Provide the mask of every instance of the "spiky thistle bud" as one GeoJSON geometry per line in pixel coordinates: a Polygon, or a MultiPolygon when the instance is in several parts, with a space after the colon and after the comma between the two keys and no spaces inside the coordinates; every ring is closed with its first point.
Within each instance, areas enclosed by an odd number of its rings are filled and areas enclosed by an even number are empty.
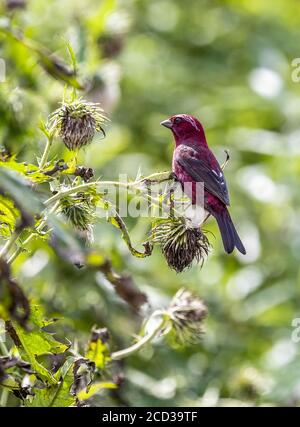
{"type": "Polygon", "coordinates": [[[67,196],[61,199],[60,204],[60,209],[62,213],[66,216],[68,220],[88,241],[92,240],[93,225],[95,221],[96,217],[95,212],[95,205],[91,195],[83,193],[78,193],[73,196],[67,196]]]}
{"type": "Polygon", "coordinates": [[[87,102],[81,98],[68,103],[64,101],[60,107],[49,116],[49,127],[57,131],[64,143],[69,150],[77,150],[91,143],[96,132],[102,132],[103,136],[105,136],[103,125],[107,120],[105,115],[99,104],[87,102]]]}
{"type": "Polygon", "coordinates": [[[191,266],[194,260],[203,264],[205,258],[208,254],[210,247],[208,239],[203,233],[200,228],[191,228],[187,223],[184,218],[168,218],[157,222],[153,227],[151,231],[150,242],[159,244],[169,266],[178,273],[191,266]]]}
{"type": "Polygon", "coordinates": [[[189,291],[185,289],[180,289],[173,298],[167,311],[171,321],[173,330],[178,341],[183,344],[190,344],[198,342],[203,333],[202,324],[204,319],[207,315],[207,308],[203,301],[198,296],[194,295],[189,291]]]}

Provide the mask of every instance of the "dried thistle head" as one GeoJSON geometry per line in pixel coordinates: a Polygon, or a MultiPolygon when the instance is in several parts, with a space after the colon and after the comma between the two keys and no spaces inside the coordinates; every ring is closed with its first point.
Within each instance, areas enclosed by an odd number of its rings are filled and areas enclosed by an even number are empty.
{"type": "Polygon", "coordinates": [[[210,247],[208,239],[203,233],[200,228],[191,228],[183,218],[168,218],[170,219],[158,221],[152,229],[150,239],[152,242],[160,245],[163,253],[170,268],[174,269],[178,273],[191,266],[194,260],[203,264],[205,258],[208,254],[210,247]]]}
{"type": "Polygon", "coordinates": [[[102,126],[108,120],[105,115],[99,104],[87,102],[81,99],[77,99],[68,103],[64,101],[60,107],[49,116],[49,125],[54,131],[58,132],[64,143],[69,150],[78,150],[82,147],[91,143],[96,132],[102,132],[103,136],[105,136],[105,132],[102,126]]]}
{"type": "Polygon", "coordinates": [[[266,376],[262,375],[262,373],[253,366],[250,365],[241,367],[238,371],[234,373],[228,385],[232,395],[238,395],[239,398],[246,399],[254,399],[260,396],[265,393],[267,393],[271,383],[270,379],[266,376]]]}
{"type": "Polygon", "coordinates": [[[173,330],[178,341],[183,344],[186,343],[195,343],[199,341],[203,334],[202,325],[204,319],[207,315],[207,308],[203,301],[198,296],[194,295],[189,291],[185,289],[180,289],[173,298],[167,311],[171,321],[173,330]]]}

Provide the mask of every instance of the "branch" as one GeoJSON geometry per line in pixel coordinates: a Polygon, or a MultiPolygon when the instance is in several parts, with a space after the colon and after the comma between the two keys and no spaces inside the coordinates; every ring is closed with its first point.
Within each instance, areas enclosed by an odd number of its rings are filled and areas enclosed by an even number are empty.
{"type": "Polygon", "coordinates": [[[45,201],[44,204],[46,207],[59,200],[60,199],[78,192],[86,190],[93,187],[98,187],[105,186],[103,187],[112,186],[126,188],[132,188],[137,187],[144,184],[165,182],[174,178],[172,172],[164,172],[152,174],[144,178],[134,181],[130,182],[110,181],[96,181],[90,182],[76,186],[70,188],[64,191],[59,192],[45,201]]]}
{"type": "Polygon", "coordinates": [[[47,163],[48,158],[51,148],[53,141],[53,136],[51,135],[45,135],[47,136],[47,140],[43,154],[39,164],[39,171],[42,171],[44,167],[47,163]]]}
{"type": "Polygon", "coordinates": [[[144,336],[145,337],[140,338],[138,342],[131,346],[125,349],[112,353],[111,356],[112,360],[119,360],[129,356],[137,352],[138,351],[148,343],[152,341],[158,334],[159,332],[163,330],[169,320],[162,316],[161,317],[157,324],[152,330],[152,331],[144,336]]]}

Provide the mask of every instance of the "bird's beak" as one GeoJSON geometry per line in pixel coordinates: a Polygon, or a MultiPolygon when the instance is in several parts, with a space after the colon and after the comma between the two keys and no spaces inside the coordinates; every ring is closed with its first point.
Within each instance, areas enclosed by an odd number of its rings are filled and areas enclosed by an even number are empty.
{"type": "Polygon", "coordinates": [[[170,119],[169,119],[162,121],[160,124],[163,126],[167,128],[172,129],[172,123],[170,119]]]}

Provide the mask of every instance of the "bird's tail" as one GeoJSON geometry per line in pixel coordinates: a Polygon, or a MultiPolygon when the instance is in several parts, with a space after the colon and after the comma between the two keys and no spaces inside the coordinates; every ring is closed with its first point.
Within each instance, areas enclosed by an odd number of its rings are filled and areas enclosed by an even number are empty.
{"type": "Polygon", "coordinates": [[[246,254],[246,251],[242,242],[236,230],[229,213],[227,209],[223,209],[221,213],[213,213],[216,219],[219,227],[222,238],[224,248],[227,253],[231,253],[234,249],[236,247],[242,254],[246,254]]]}

